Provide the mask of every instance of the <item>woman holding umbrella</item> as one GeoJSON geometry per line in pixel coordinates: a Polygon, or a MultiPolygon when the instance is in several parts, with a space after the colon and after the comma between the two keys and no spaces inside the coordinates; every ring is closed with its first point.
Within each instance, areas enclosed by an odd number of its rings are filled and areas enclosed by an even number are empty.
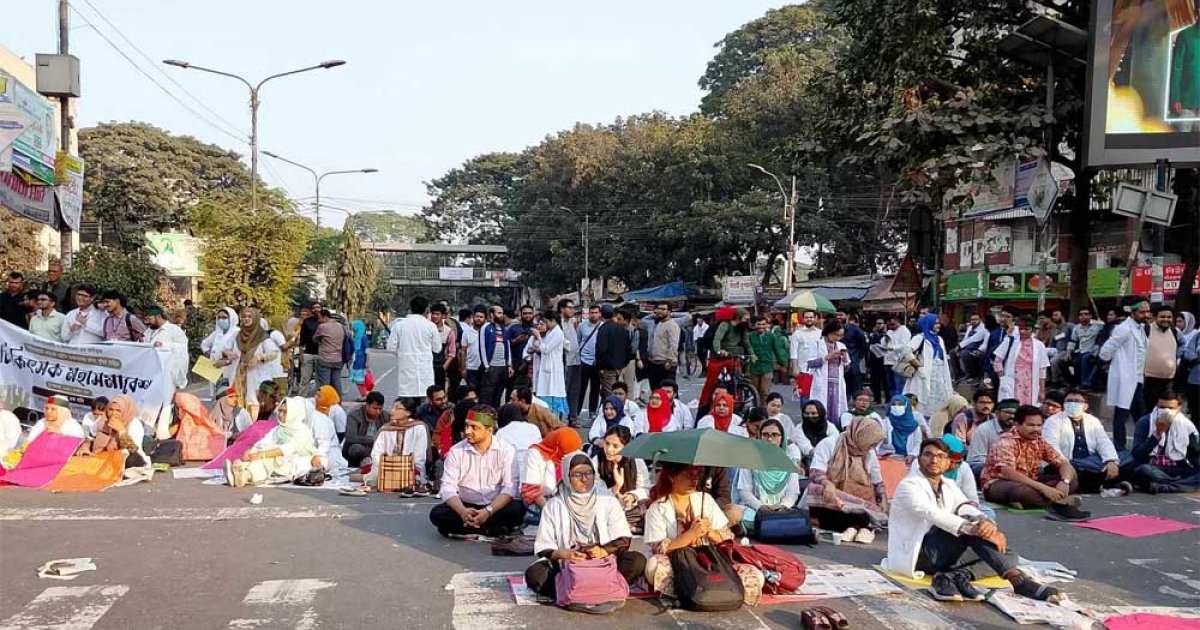
{"type": "Polygon", "coordinates": [[[715,500],[708,494],[699,490],[698,483],[704,469],[699,466],[670,462],[662,462],[656,483],[650,490],[650,504],[645,516],[645,541],[653,555],[646,563],[646,577],[655,590],[666,595],[674,595],[673,576],[668,554],[673,551],[692,546],[701,546],[733,539],[730,523],[715,500]]]}
{"type": "Polygon", "coordinates": [[[805,494],[805,501],[812,517],[824,529],[843,532],[843,539],[868,544],[874,540],[874,529],[887,522],[888,503],[881,470],[875,449],[886,437],[880,424],[868,418],[856,417],[844,433],[823,441],[815,449],[809,470],[811,482],[805,494]]]}

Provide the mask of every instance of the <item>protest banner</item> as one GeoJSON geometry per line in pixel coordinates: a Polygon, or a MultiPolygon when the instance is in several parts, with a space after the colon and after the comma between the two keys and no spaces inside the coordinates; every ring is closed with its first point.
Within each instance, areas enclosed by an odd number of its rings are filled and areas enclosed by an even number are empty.
{"type": "Polygon", "coordinates": [[[155,417],[162,405],[170,401],[174,391],[169,374],[162,366],[157,349],[145,344],[114,342],[74,346],[39,338],[7,322],[0,321],[0,398],[7,409],[24,408],[41,411],[48,396],[68,396],[73,415],[78,418],[89,411],[93,400],[101,395],[110,399],[118,395],[129,395],[135,402],[144,416],[155,417]]]}

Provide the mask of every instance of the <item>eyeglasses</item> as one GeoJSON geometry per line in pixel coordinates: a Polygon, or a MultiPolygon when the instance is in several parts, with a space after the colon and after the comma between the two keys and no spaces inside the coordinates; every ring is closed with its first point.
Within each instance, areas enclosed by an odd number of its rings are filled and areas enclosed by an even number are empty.
{"type": "Polygon", "coordinates": [[[760,432],[761,437],[765,439],[770,438],[781,438],[783,434],[776,432],[760,432]]]}
{"type": "Polygon", "coordinates": [[[595,472],[580,472],[570,473],[569,476],[570,479],[578,481],[584,481],[593,479],[595,476],[595,472]]]}
{"type": "Polygon", "coordinates": [[[940,460],[948,460],[951,458],[948,454],[938,451],[934,452],[924,452],[920,454],[921,457],[929,459],[940,460]]]}

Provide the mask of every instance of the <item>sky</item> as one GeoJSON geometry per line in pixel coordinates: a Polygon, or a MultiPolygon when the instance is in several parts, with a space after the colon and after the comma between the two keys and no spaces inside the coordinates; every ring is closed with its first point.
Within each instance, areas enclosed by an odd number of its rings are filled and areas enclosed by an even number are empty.
{"type": "MultiPolygon", "coordinates": [[[[70,47],[83,67],[77,125],[82,128],[109,121],[140,121],[246,154],[249,125],[248,89],[235,79],[161,65],[161,59],[176,59],[241,75],[256,84],[263,77],[333,59],[348,61],[344,66],[275,79],[261,89],[259,147],[320,171],[377,167],[380,173],[330,176],[322,181],[323,224],[341,224],[347,211],[391,209],[415,214],[427,200],[425,184],[481,152],[518,151],[578,122],[607,123],[618,117],[655,110],[683,116],[696,110],[702,93],[697,84],[723,35],[787,2],[760,0],[611,0],[601,3],[536,0],[427,2],[368,0],[72,0],[70,47]]],[[[21,0],[19,11],[7,11],[0,42],[32,63],[35,53],[57,51],[57,0],[21,0]]],[[[259,176],[306,204],[314,193],[311,174],[262,155],[259,176]]]]}

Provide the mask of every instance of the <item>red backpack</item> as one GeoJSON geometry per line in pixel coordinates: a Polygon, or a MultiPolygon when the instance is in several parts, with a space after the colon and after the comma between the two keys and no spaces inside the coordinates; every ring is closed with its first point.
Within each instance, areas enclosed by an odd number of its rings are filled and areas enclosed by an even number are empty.
{"type": "Polygon", "coordinates": [[[719,545],[721,552],[735,564],[746,564],[756,567],[765,574],[770,573],[764,581],[763,592],[767,594],[794,594],[806,581],[806,567],[796,556],[774,546],[762,544],[755,544],[751,546],[744,546],[732,541],[727,541],[719,545]]]}

